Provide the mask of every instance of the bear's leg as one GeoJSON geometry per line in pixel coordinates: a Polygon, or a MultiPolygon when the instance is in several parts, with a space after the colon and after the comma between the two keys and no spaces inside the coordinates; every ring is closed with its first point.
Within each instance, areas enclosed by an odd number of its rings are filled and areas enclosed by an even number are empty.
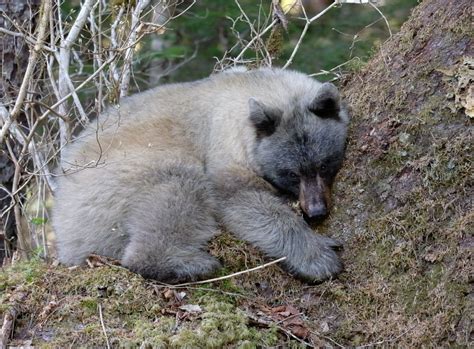
{"type": "Polygon", "coordinates": [[[136,197],[129,200],[135,200],[128,215],[124,220],[124,226],[128,233],[130,240],[126,247],[122,260],[122,264],[131,270],[149,278],[171,283],[194,280],[201,278],[212,273],[220,264],[217,260],[205,251],[208,241],[219,232],[214,217],[214,201],[209,184],[201,174],[190,172],[185,169],[178,169],[167,173],[167,180],[156,184],[136,197]]]}
{"type": "Polygon", "coordinates": [[[217,182],[218,193],[222,202],[220,211],[222,223],[236,236],[253,244],[269,256],[275,258],[286,257],[283,265],[297,276],[312,282],[317,282],[329,278],[342,270],[342,264],[334,249],[340,247],[339,243],[330,238],[315,234],[302,217],[297,215],[285,202],[276,196],[268,189],[266,184],[261,183],[253,176],[236,176],[230,173],[225,182],[217,182]]]}
{"type": "Polygon", "coordinates": [[[193,281],[211,275],[216,269],[220,267],[220,263],[213,257],[203,250],[196,248],[187,248],[184,246],[168,246],[155,240],[151,244],[149,240],[143,239],[146,235],[142,232],[135,235],[136,239],[133,239],[127,247],[122,262],[123,265],[132,271],[142,275],[143,277],[169,283],[176,283],[188,281],[193,281]]]}

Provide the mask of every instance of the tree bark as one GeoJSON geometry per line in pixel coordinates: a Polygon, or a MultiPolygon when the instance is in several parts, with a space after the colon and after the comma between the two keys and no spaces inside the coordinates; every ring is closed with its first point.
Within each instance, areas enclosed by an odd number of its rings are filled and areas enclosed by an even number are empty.
{"type": "Polygon", "coordinates": [[[469,282],[473,274],[472,201],[472,141],[473,137],[472,112],[474,57],[473,32],[471,22],[472,0],[424,0],[414,11],[399,33],[387,41],[364,68],[344,81],[343,90],[352,108],[352,127],[346,162],[334,195],[336,211],[326,228],[339,233],[348,247],[345,252],[347,277],[341,285],[348,288],[346,301],[338,303],[340,316],[349,322],[336,333],[345,345],[354,346],[370,342],[375,344],[394,343],[403,347],[436,346],[469,346],[469,325],[473,295],[469,282]]]}

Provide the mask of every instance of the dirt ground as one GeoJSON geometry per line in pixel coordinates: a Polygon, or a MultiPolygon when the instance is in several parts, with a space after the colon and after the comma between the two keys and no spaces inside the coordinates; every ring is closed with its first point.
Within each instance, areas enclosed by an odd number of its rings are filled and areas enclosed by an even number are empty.
{"type": "MultiPolygon", "coordinates": [[[[399,34],[388,40],[367,65],[347,78],[342,87],[352,109],[353,118],[346,162],[334,189],[334,208],[330,218],[316,230],[343,240],[345,270],[338,278],[318,285],[308,285],[296,280],[275,265],[217,282],[174,288],[144,280],[139,276],[100,258],[91,258],[90,266],[69,269],[35,260],[17,263],[0,274],[0,312],[15,319],[10,346],[77,347],[212,348],[389,346],[404,347],[472,347],[474,246],[472,170],[474,51],[470,0],[449,1],[429,0],[418,6],[399,34]]],[[[221,276],[267,263],[259,252],[224,233],[211,243],[211,252],[220,258],[226,267],[221,276]]]]}

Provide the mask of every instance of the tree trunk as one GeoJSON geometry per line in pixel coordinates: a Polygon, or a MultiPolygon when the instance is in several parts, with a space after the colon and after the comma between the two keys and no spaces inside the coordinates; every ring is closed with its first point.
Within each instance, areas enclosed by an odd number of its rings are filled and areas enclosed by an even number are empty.
{"type": "Polygon", "coordinates": [[[376,56],[359,72],[345,80],[343,89],[352,108],[352,127],[346,163],[334,195],[336,211],[325,228],[335,233],[339,231],[347,246],[344,256],[347,271],[334,297],[339,321],[336,337],[346,345],[352,346],[370,342],[385,345],[396,343],[404,347],[469,345],[473,294],[469,283],[474,273],[472,259],[474,245],[472,203],[472,128],[474,49],[471,20],[472,0],[424,0],[414,11],[399,33],[384,43],[376,56]]]}

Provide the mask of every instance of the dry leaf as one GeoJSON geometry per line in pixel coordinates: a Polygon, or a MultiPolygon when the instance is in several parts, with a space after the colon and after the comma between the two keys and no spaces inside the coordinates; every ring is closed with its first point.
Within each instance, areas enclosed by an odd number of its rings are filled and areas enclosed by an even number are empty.
{"type": "Polygon", "coordinates": [[[284,305],[271,308],[261,307],[262,311],[268,315],[269,317],[283,328],[298,337],[304,339],[308,337],[310,333],[309,329],[304,325],[304,322],[301,316],[302,314],[298,309],[291,305],[284,305]]]}
{"type": "Polygon", "coordinates": [[[163,296],[164,298],[170,300],[168,299],[174,298],[175,291],[174,291],[170,289],[166,289],[163,293],[163,296]]]}
{"type": "Polygon", "coordinates": [[[190,304],[186,304],[179,307],[179,309],[180,309],[190,313],[198,313],[202,312],[202,308],[198,305],[190,304]]]}
{"type": "Polygon", "coordinates": [[[109,257],[97,255],[95,254],[91,254],[86,260],[87,265],[91,268],[94,268],[106,265],[120,265],[120,262],[117,260],[109,257]]]}

